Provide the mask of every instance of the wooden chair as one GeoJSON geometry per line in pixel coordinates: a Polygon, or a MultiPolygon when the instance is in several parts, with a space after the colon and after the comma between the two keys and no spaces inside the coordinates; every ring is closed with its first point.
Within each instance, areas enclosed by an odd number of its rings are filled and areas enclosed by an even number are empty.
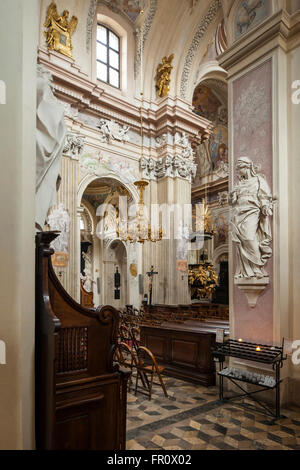
{"type": "Polygon", "coordinates": [[[120,335],[120,342],[121,342],[125,343],[131,347],[132,347],[132,341],[130,332],[130,328],[124,324],[122,324],[119,329],[120,335]]]}
{"type": "Polygon", "coordinates": [[[132,382],[132,380],[134,369],[137,371],[138,370],[138,366],[136,358],[134,353],[132,349],[127,343],[121,342],[117,344],[114,354],[114,361],[116,362],[122,367],[130,369],[131,374],[128,383],[128,391],[130,391],[132,382]]]}
{"type": "Polygon", "coordinates": [[[140,331],[138,327],[132,326],[129,330],[129,332],[131,340],[133,350],[134,350],[136,354],[140,345],[140,331]]]}
{"type": "Polygon", "coordinates": [[[146,385],[146,393],[151,401],[152,394],[152,390],[153,384],[160,385],[164,391],[164,395],[168,398],[168,396],[164,382],[161,375],[165,367],[158,365],[154,356],[150,350],[144,346],[140,346],[137,351],[137,374],[136,379],[135,394],[137,393],[138,387],[138,382],[139,378],[143,377],[146,385]],[[153,381],[155,373],[158,377],[159,383],[153,381]],[[148,376],[150,376],[150,381],[148,377],[148,376]]]}

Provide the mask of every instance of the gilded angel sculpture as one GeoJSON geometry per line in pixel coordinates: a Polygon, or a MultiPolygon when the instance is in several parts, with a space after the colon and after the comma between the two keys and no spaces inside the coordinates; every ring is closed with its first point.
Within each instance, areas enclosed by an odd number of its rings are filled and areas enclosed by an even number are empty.
{"type": "Polygon", "coordinates": [[[170,89],[170,79],[171,71],[173,68],[171,64],[174,57],[174,54],[172,54],[168,57],[166,56],[162,58],[162,63],[159,64],[157,68],[156,83],[156,88],[160,97],[164,97],[165,96],[169,93],[170,89]]]}
{"type": "Polygon", "coordinates": [[[43,26],[48,29],[44,34],[46,38],[46,42],[49,50],[54,50],[72,58],[72,48],[73,50],[71,39],[73,33],[76,28],[78,23],[78,19],[74,15],[69,21],[69,12],[66,10],[64,10],[62,16],[58,16],[57,8],[55,2],[52,2],[48,7],[46,20],[43,26]]]}

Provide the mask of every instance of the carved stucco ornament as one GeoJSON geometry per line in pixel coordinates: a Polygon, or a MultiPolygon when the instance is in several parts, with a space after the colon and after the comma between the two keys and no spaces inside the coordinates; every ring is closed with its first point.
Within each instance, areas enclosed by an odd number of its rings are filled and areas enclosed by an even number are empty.
{"type": "Polygon", "coordinates": [[[85,137],[76,133],[68,132],[66,136],[63,151],[64,155],[71,157],[73,159],[79,159],[79,157],[83,150],[85,137]]]}
{"type": "MultiPolygon", "coordinates": [[[[173,146],[175,150],[175,155],[167,154],[156,160],[152,158],[142,157],[140,161],[140,167],[142,171],[142,178],[148,180],[156,180],[165,177],[169,177],[173,178],[180,177],[187,179],[190,183],[195,176],[197,167],[194,161],[194,152],[187,136],[185,132],[181,133],[176,133],[173,140],[173,146]]],[[[164,134],[157,138],[156,141],[158,150],[160,150],[166,146],[168,142],[168,138],[167,134],[164,134]]]]}
{"type": "Polygon", "coordinates": [[[130,138],[129,133],[130,127],[125,125],[122,126],[113,120],[100,119],[97,127],[99,128],[100,132],[100,141],[104,143],[105,142],[109,143],[110,141],[114,140],[122,142],[129,142],[130,138]]]}

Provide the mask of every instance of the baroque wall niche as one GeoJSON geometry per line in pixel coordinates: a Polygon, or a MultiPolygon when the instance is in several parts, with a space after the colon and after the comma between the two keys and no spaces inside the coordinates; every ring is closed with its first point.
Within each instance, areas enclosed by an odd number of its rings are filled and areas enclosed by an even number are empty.
{"type": "Polygon", "coordinates": [[[210,79],[202,82],[195,88],[192,105],[194,113],[211,121],[213,125],[212,133],[209,139],[205,141],[196,147],[196,161],[198,168],[194,182],[194,186],[201,184],[201,178],[213,173],[216,178],[224,178],[228,176],[228,121],[227,98],[227,87],[225,83],[215,79],[210,79]]]}

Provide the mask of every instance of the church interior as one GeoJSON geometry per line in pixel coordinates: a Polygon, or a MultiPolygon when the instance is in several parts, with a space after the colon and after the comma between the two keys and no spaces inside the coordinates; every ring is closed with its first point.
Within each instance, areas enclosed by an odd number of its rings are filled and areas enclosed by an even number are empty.
{"type": "Polygon", "coordinates": [[[297,192],[300,176],[300,0],[0,0],[0,98],[2,157],[0,180],[2,224],[1,240],[0,389],[0,450],[7,450],[262,450],[300,450],[300,219],[297,192]]]}

